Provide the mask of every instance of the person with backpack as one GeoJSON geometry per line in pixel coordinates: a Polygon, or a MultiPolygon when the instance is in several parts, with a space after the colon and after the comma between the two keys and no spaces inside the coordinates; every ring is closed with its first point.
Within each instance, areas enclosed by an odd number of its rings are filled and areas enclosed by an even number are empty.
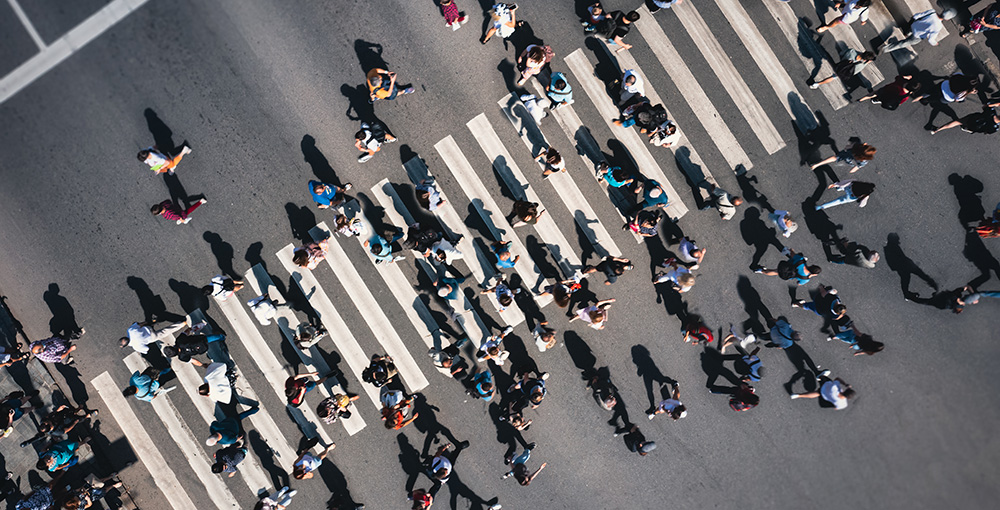
{"type": "Polygon", "coordinates": [[[788,259],[779,262],[775,270],[773,270],[762,267],[754,269],[755,273],[762,274],[766,276],[777,276],[783,280],[795,280],[798,285],[805,285],[813,278],[821,273],[822,268],[815,265],[807,265],[807,258],[791,249],[786,247],[783,252],[788,259]]]}
{"type": "Polygon", "coordinates": [[[413,93],[415,90],[412,85],[403,86],[402,91],[397,83],[397,74],[380,68],[373,68],[366,74],[366,81],[369,91],[369,102],[373,103],[379,100],[394,100],[400,94],[404,95],[413,93]]]}
{"type": "Polygon", "coordinates": [[[477,362],[485,362],[492,361],[501,367],[509,356],[509,351],[501,349],[500,345],[504,338],[514,330],[513,326],[508,326],[497,335],[492,335],[481,344],[476,354],[477,362]]]}
{"type": "Polygon", "coordinates": [[[815,210],[821,210],[847,203],[854,202],[858,202],[859,207],[865,207],[871,194],[875,189],[875,184],[863,181],[847,180],[843,180],[829,185],[828,189],[836,188],[837,190],[842,191],[844,195],[826,203],[816,205],[815,210]]]}
{"type": "Polygon", "coordinates": [[[816,32],[821,34],[833,27],[837,25],[848,25],[856,21],[860,20],[862,26],[867,23],[869,16],[869,8],[873,0],[847,0],[845,1],[839,1],[834,4],[834,8],[841,10],[842,14],[829,22],[817,28],[816,32]]]}
{"type": "Polygon", "coordinates": [[[76,455],[81,445],[89,442],[89,437],[79,441],[64,440],[52,444],[39,454],[39,459],[36,465],[37,470],[53,473],[64,470],[76,465],[80,458],[76,455]]]}
{"type": "Polygon", "coordinates": [[[549,374],[544,372],[536,377],[529,377],[526,373],[514,384],[508,388],[508,393],[517,403],[516,407],[521,408],[529,406],[533,409],[537,409],[547,394],[546,384],[549,374]]]}
{"type": "Polygon", "coordinates": [[[362,380],[372,384],[376,387],[382,387],[393,379],[398,373],[393,361],[389,355],[382,355],[374,354],[371,359],[370,365],[362,373],[362,380]]]}
{"type": "Polygon", "coordinates": [[[585,266],[582,270],[583,275],[588,275],[600,271],[604,273],[606,277],[605,285],[610,285],[617,281],[618,277],[622,276],[627,271],[633,270],[634,266],[630,260],[626,258],[610,256],[610,254],[595,266],[585,266]]]}
{"type": "Polygon", "coordinates": [[[554,52],[550,46],[535,44],[531,44],[526,47],[518,58],[517,64],[521,72],[521,76],[516,84],[519,87],[523,86],[529,78],[538,74],[546,64],[550,63],[554,56],[554,52]]]}
{"type": "Polygon", "coordinates": [[[507,465],[512,463],[512,469],[503,475],[500,479],[505,480],[513,476],[517,480],[520,485],[525,486],[529,485],[534,479],[548,464],[543,462],[538,469],[532,472],[526,467],[526,462],[530,459],[531,449],[526,449],[519,455],[513,458],[513,453],[504,460],[507,465]]]}
{"type": "Polygon", "coordinates": [[[408,226],[404,240],[402,242],[402,247],[408,249],[416,251],[426,257],[431,255],[431,249],[439,240],[443,238],[443,233],[432,227],[423,227],[418,221],[408,226]]]}
{"type": "Polygon", "coordinates": [[[615,51],[619,52],[623,50],[631,49],[632,45],[624,42],[623,38],[629,33],[632,23],[640,19],[639,13],[635,11],[630,11],[626,13],[622,11],[614,11],[609,13],[605,19],[598,25],[598,32],[607,37],[607,42],[619,46],[615,51]]]}
{"type": "Polygon", "coordinates": [[[636,215],[623,226],[623,230],[627,231],[631,231],[642,237],[654,237],[658,236],[658,224],[661,218],[662,211],[658,210],[652,211],[640,210],[636,215]]]}
{"type": "Polygon", "coordinates": [[[818,375],[817,381],[821,387],[819,391],[800,393],[794,393],[790,395],[791,400],[803,398],[812,399],[822,397],[823,400],[833,405],[836,410],[841,410],[847,407],[850,399],[854,398],[856,393],[851,386],[839,378],[831,380],[829,377],[832,372],[829,370],[825,370],[818,375]]]}
{"type": "Polygon", "coordinates": [[[873,146],[866,143],[853,143],[836,154],[810,166],[811,171],[821,167],[835,162],[844,164],[851,167],[849,173],[855,173],[861,168],[865,166],[873,159],[877,149],[873,146]]]}
{"type": "Polygon", "coordinates": [[[285,382],[285,394],[288,406],[299,407],[304,401],[306,394],[314,389],[320,384],[326,382],[329,376],[320,377],[318,372],[310,372],[308,373],[298,374],[288,377],[285,382]],[[319,377],[315,381],[309,379],[314,377],[319,377]]]}
{"type": "Polygon", "coordinates": [[[377,122],[362,122],[360,130],[356,133],[355,147],[363,153],[358,157],[358,163],[364,163],[371,159],[380,150],[383,144],[395,142],[397,138],[390,134],[383,125],[377,122]]]}
{"type": "Polygon", "coordinates": [[[938,132],[960,126],[964,132],[970,133],[989,134],[996,133],[1000,128],[1000,116],[997,115],[995,108],[1000,105],[1000,101],[988,103],[984,106],[982,111],[973,113],[965,116],[958,120],[954,120],[931,131],[932,136],[938,132]]]}
{"type": "Polygon", "coordinates": [[[293,261],[297,266],[311,270],[315,269],[324,260],[329,251],[329,239],[324,239],[320,241],[312,241],[304,243],[303,246],[293,249],[293,261]]]}
{"type": "Polygon", "coordinates": [[[317,416],[322,419],[325,424],[333,424],[338,418],[349,419],[352,415],[350,408],[353,404],[353,402],[359,399],[360,395],[352,395],[337,393],[321,401],[316,410],[317,416]]]}
{"type": "Polygon", "coordinates": [[[382,405],[381,416],[385,428],[391,430],[399,430],[410,424],[418,418],[419,413],[413,412],[415,396],[408,397],[404,397],[403,392],[399,390],[393,390],[387,387],[383,386],[380,391],[380,401],[382,405]],[[412,414],[409,418],[405,417],[409,414],[412,414]]]}
{"type": "Polygon", "coordinates": [[[552,103],[550,108],[554,110],[564,106],[570,105],[574,103],[573,96],[573,90],[564,74],[560,72],[556,72],[551,75],[550,84],[546,88],[547,95],[552,103]]]}
{"type": "Polygon", "coordinates": [[[494,383],[492,374],[490,370],[486,369],[474,375],[471,380],[471,385],[466,393],[477,399],[481,399],[487,402],[491,400],[494,395],[495,391],[494,383]]]}
{"type": "Polygon", "coordinates": [[[171,156],[154,146],[139,151],[137,155],[138,160],[150,167],[155,174],[167,173],[174,176],[175,169],[184,156],[192,152],[192,148],[185,143],[182,146],[180,151],[176,155],[171,156]]]}
{"type": "Polygon", "coordinates": [[[214,457],[215,462],[211,465],[211,472],[218,474],[226,473],[229,478],[234,476],[238,469],[238,465],[244,461],[248,453],[248,448],[242,443],[237,443],[225,447],[215,452],[214,457]]]}
{"type": "Polygon", "coordinates": [[[149,402],[159,395],[164,394],[174,389],[176,387],[165,388],[161,389],[160,377],[173,371],[169,367],[162,370],[157,369],[153,367],[148,367],[141,372],[137,371],[133,372],[127,387],[123,389],[122,393],[124,397],[133,396],[139,400],[149,402]]]}

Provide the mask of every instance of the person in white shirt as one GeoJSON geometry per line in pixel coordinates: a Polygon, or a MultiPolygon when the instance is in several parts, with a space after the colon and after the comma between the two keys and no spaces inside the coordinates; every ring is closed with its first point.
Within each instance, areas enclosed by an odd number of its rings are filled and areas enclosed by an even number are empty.
{"type": "Polygon", "coordinates": [[[233,392],[230,380],[228,374],[228,368],[225,363],[215,362],[208,365],[205,372],[204,379],[205,383],[199,387],[199,394],[209,397],[212,400],[224,404],[229,403],[232,399],[233,392]]]}
{"type": "Polygon", "coordinates": [[[715,207],[722,219],[727,221],[732,219],[735,215],[737,206],[744,204],[742,198],[733,195],[714,184],[703,181],[703,184],[708,190],[711,195],[711,201],[710,205],[715,207]]]}
{"type": "Polygon", "coordinates": [[[641,77],[633,69],[628,69],[624,71],[621,83],[621,88],[620,99],[618,103],[620,108],[636,96],[641,97],[645,96],[644,89],[644,85],[641,77]]]}
{"type": "Polygon", "coordinates": [[[171,323],[158,329],[154,328],[155,322],[153,322],[135,322],[127,329],[127,336],[120,338],[120,345],[122,348],[131,347],[137,352],[144,354],[148,353],[149,349],[149,345],[162,341],[169,338],[175,333],[187,327],[186,321],[171,323]]]}
{"type": "Polygon", "coordinates": [[[938,37],[940,33],[944,28],[942,21],[951,19],[956,17],[957,11],[949,8],[944,10],[939,16],[933,9],[914,14],[911,20],[910,28],[911,32],[910,36],[903,40],[888,44],[879,49],[879,54],[891,52],[918,44],[923,40],[927,40],[933,47],[938,44],[938,37]]]}
{"type": "Polygon", "coordinates": [[[464,254],[455,247],[452,243],[445,239],[440,239],[430,247],[426,256],[432,257],[439,262],[442,262],[448,265],[452,265],[454,262],[463,258],[464,254]]]}
{"type": "Polygon", "coordinates": [[[679,401],[679,385],[674,384],[670,397],[660,402],[653,411],[647,417],[651,420],[658,414],[666,414],[676,421],[687,416],[686,406],[679,401]]]}
{"type": "Polygon", "coordinates": [[[245,286],[243,280],[235,280],[227,276],[221,275],[217,275],[211,279],[211,285],[204,286],[203,290],[206,295],[211,295],[223,302],[245,286]]]}
{"type": "Polygon", "coordinates": [[[839,378],[833,380],[829,379],[830,370],[825,370],[819,375],[818,380],[820,387],[819,391],[800,393],[790,395],[791,399],[807,398],[811,399],[821,397],[826,401],[833,405],[836,410],[840,410],[845,409],[848,405],[848,401],[855,396],[855,392],[851,386],[839,378]]]}
{"type": "Polygon", "coordinates": [[[680,139],[681,135],[675,122],[671,120],[666,120],[648,134],[650,143],[656,146],[668,148],[671,147],[680,139]]]}
{"type": "Polygon", "coordinates": [[[798,225],[792,218],[788,210],[776,210],[768,215],[769,218],[779,230],[784,238],[788,238],[791,234],[797,230],[798,225]]]}
{"type": "Polygon", "coordinates": [[[868,13],[872,0],[848,0],[843,2],[836,2],[835,7],[841,10],[842,14],[828,23],[817,28],[817,33],[822,33],[837,25],[841,24],[848,25],[860,19],[862,26],[867,23],[869,15],[868,13]]]}
{"type": "Polygon", "coordinates": [[[694,270],[698,269],[704,258],[706,250],[697,246],[694,242],[687,237],[683,237],[680,242],[678,249],[678,259],[686,264],[690,264],[687,269],[694,270]]]}
{"type": "Polygon", "coordinates": [[[482,343],[476,354],[477,358],[477,362],[482,362],[492,360],[498,365],[502,366],[509,356],[509,352],[500,348],[500,345],[504,338],[514,330],[513,326],[507,326],[501,333],[491,336],[482,343]]]}

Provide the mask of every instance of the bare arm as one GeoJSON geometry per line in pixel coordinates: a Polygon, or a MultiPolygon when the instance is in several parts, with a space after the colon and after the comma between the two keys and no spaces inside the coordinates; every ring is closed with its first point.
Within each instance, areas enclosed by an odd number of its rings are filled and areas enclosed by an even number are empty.
{"type": "Polygon", "coordinates": [[[543,463],[537,470],[528,477],[527,482],[530,483],[547,465],[547,463],[543,463]]]}

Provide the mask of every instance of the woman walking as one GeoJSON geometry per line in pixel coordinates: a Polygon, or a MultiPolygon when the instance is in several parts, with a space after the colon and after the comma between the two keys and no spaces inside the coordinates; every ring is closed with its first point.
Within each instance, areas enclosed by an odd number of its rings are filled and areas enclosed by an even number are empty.
{"type": "Polygon", "coordinates": [[[889,110],[895,110],[902,104],[912,99],[914,102],[924,96],[916,96],[921,87],[918,82],[913,81],[913,75],[900,75],[893,82],[878,89],[877,91],[858,100],[858,102],[862,102],[870,100],[874,104],[879,105],[883,108],[889,110]]]}
{"type": "Polygon", "coordinates": [[[592,329],[603,330],[607,321],[609,308],[616,300],[612,298],[607,300],[600,301],[593,305],[579,309],[573,317],[568,320],[572,323],[577,320],[581,320],[589,325],[592,329]]]}
{"type": "Polygon", "coordinates": [[[867,182],[850,180],[845,180],[829,185],[828,189],[834,188],[844,192],[844,195],[824,204],[815,205],[815,210],[821,210],[851,202],[858,202],[860,207],[865,207],[871,194],[875,188],[875,184],[867,182]]]}
{"type": "Polygon", "coordinates": [[[997,132],[1000,127],[1000,116],[998,116],[993,108],[1000,105],[1000,101],[985,105],[982,111],[967,115],[958,120],[953,121],[931,131],[932,136],[941,131],[961,126],[962,130],[968,133],[992,134],[997,132]]]}
{"type": "Polygon", "coordinates": [[[810,170],[815,170],[821,166],[830,164],[836,162],[851,166],[849,173],[854,173],[869,163],[874,157],[877,150],[875,147],[865,143],[853,143],[838,153],[810,166],[810,170]]]}
{"type": "Polygon", "coordinates": [[[494,35],[498,33],[502,39],[507,39],[512,35],[517,26],[516,15],[517,6],[514,4],[496,3],[489,12],[491,18],[490,23],[490,27],[485,34],[480,40],[481,44],[486,44],[494,35]]]}
{"type": "Polygon", "coordinates": [[[546,64],[552,60],[554,53],[550,46],[532,44],[525,48],[519,57],[517,62],[521,69],[521,76],[516,85],[523,86],[529,78],[538,74],[546,64]]]}

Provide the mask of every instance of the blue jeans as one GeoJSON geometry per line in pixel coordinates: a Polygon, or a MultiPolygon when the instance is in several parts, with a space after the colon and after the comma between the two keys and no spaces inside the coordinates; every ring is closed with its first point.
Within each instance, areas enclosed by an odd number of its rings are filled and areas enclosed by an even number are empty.
{"type": "Polygon", "coordinates": [[[821,210],[851,202],[858,200],[849,191],[845,190],[845,194],[844,195],[826,203],[815,206],[815,210],[821,210]]]}
{"type": "Polygon", "coordinates": [[[514,465],[521,464],[525,464],[529,460],[531,451],[530,449],[526,449],[512,461],[514,465]]]}
{"type": "Polygon", "coordinates": [[[852,346],[856,345],[857,341],[855,332],[851,329],[835,334],[834,337],[852,346]]]}
{"type": "Polygon", "coordinates": [[[822,313],[816,309],[816,303],[812,301],[808,302],[806,302],[801,305],[803,309],[811,311],[818,315],[822,317],[822,313]]]}

